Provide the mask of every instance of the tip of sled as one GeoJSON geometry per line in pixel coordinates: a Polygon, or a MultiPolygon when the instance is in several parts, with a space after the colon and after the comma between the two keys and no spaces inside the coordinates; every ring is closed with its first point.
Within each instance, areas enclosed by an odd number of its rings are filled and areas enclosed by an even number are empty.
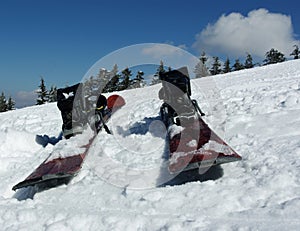
{"type": "Polygon", "coordinates": [[[108,97],[107,102],[107,107],[110,109],[116,109],[121,107],[125,105],[125,101],[123,97],[119,95],[112,95],[108,97]]]}

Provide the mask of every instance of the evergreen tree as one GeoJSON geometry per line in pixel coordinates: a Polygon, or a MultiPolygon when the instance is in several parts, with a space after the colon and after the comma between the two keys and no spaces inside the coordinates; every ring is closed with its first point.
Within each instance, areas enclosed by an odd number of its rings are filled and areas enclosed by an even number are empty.
{"type": "Polygon", "coordinates": [[[158,67],[155,75],[159,77],[160,77],[161,74],[166,72],[166,70],[165,70],[163,61],[161,59],[160,63],[159,67],[158,67]]]}
{"type": "Polygon", "coordinates": [[[7,110],[14,110],[15,108],[15,104],[14,100],[10,97],[12,96],[10,96],[7,102],[7,110]]]}
{"type": "Polygon", "coordinates": [[[108,80],[109,79],[108,83],[106,84],[103,90],[104,94],[106,92],[111,92],[118,91],[119,89],[120,79],[121,77],[119,73],[118,75],[118,67],[116,63],[113,67],[113,69],[109,72],[108,76],[109,76],[108,80]]]}
{"type": "Polygon", "coordinates": [[[234,64],[233,67],[233,71],[238,71],[244,69],[243,63],[242,65],[239,60],[240,59],[236,59],[234,64]]]}
{"type": "MultiPolygon", "coordinates": [[[[157,68],[156,73],[155,73],[151,82],[150,85],[154,85],[159,83],[161,82],[160,80],[160,76],[161,74],[166,72],[166,70],[165,70],[163,61],[161,59],[159,67],[157,68]]],[[[171,67],[168,68],[171,69],[171,67]]]]}
{"type": "Polygon", "coordinates": [[[131,84],[131,88],[140,88],[144,86],[145,86],[144,80],[143,75],[144,77],[144,72],[142,71],[138,71],[136,77],[132,80],[130,86],[131,84]]]}
{"type": "Polygon", "coordinates": [[[111,79],[107,85],[105,89],[105,91],[110,92],[118,91],[120,88],[120,78],[121,78],[120,74],[115,74],[111,79]]]}
{"type": "Polygon", "coordinates": [[[110,73],[110,77],[112,77],[116,75],[117,75],[118,71],[118,65],[116,64],[115,63],[110,73]]]}
{"type": "Polygon", "coordinates": [[[275,63],[284,62],[286,60],[284,56],[284,54],[283,54],[277,50],[276,51],[273,47],[271,50],[267,52],[265,56],[266,56],[266,59],[264,61],[264,65],[275,64],[275,63]]]}
{"type": "Polygon", "coordinates": [[[206,53],[203,51],[199,59],[200,59],[201,63],[204,65],[205,65],[208,59],[206,56],[206,53]]]}
{"type": "Polygon", "coordinates": [[[119,85],[118,90],[124,90],[128,88],[129,88],[130,84],[131,80],[130,82],[130,78],[132,75],[131,71],[128,67],[124,69],[121,73],[121,78],[122,80],[120,84],[119,85]]]}
{"type": "Polygon", "coordinates": [[[223,73],[227,73],[231,72],[230,61],[228,57],[227,57],[226,61],[224,63],[223,73]]]}
{"type": "Polygon", "coordinates": [[[48,100],[48,93],[46,89],[45,83],[43,77],[41,77],[41,82],[39,86],[39,89],[37,91],[38,97],[36,105],[41,105],[47,102],[48,100]]]}
{"type": "Polygon", "coordinates": [[[299,47],[296,45],[294,45],[295,49],[293,51],[290,55],[290,56],[294,56],[294,59],[298,59],[300,54],[299,47]]]}
{"type": "Polygon", "coordinates": [[[196,78],[200,78],[203,77],[208,76],[210,75],[208,70],[206,66],[207,58],[205,52],[203,52],[201,56],[199,58],[199,63],[197,63],[194,70],[195,76],[196,78]]]}
{"type": "Polygon", "coordinates": [[[4,112],[8,110],[6,99],[5,94],[4,96],[4,92],[2,92],[0,96],[0,112],[4,112]]]}
{"type": "Polygon", "coordinates": [[[116,63],[113,67],[113,69],[107,73],[107,77],[106,81],[107,81],[102,92],[104,93],[116,91],[118,90],[118,88],[120,76],[118,73],[118,67],[116,63]]]}
{"type": "Polygon", "coordinates": [[[100,92],[104,92],[105,88],[106,90],[106,85],[109,83],[111,75],[110,71],[106,70],[108,69],[102,68],[99,71],[98,76],[97,74],[96,80],[94,84],[94,88],[98,88],[99,93],[100,92]]]}
{"type": "Polygon", "coordinates": [[[57,87],[55,86],[51,86],[51,88],[49,92],[48,98],[48,102],[57,102],[57,87]]]}
{"type": "Polygon", "coordinates": [[[213,57],[214,61],[212,65],[212,69],[211,67],[210,71],[212,75],[216,75],[221,73],[221,68],[220,70],[221,64],[218,57],[213,57]]]}
{"type": "Polygon", "coordinates": [[[247,54],[247,55],[244,66],[246,69],[249,69],[254,67],[252,56],[248,53],[247,54]]]}

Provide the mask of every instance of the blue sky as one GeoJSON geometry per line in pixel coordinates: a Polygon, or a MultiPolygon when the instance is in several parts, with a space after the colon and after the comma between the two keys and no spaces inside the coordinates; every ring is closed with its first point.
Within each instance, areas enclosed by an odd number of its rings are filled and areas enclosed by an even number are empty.
{"type": "Polygon", "coordinates": [[[207,1],[192,0],[186,1],[175,0],[171,1],[156,0],[142,1],[112,1],[44,0],[18,0],[2,0],[0,4],[0,91],[4,91],[7,96],[11,94],[19,106],[32,104],[33,91],[38,87],[41,75],[45,79],[47,87],[54,85],[61,87],[79,82],[92,65],[104,56],[118,49],[131,45],[143,43],[166,43],[182,47],[197,57],[203,51],[212,56],[227,57],[233,60],[245,56],[245,52],[251,53],[257,60],[262,59],[263,54],[272,46],[286,54],[287,59],[295,44],[299,44],[300,22],[299,10],[294,1],[257,0],[245,1],[228,0],[224,1],[215,0],[207,1]]]}

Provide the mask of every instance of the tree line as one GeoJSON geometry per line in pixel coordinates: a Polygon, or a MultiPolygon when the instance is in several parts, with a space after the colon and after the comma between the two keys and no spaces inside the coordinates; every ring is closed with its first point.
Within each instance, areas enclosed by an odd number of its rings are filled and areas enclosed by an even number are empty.
{"type": "MultiPolygon", "coordinates": [[[[252,68],[261,64],[257,63],[254,63],[251,54],[248,53],[243,64],[239,59],[235,59],[235,61],[232,67],[228,56],[223,64],[220,62],[219,57],[215,56],[213,57],[213,61],[210,68],[205,65],[208,59],[204,51],[199,58],[199,63],[195,67],[194,71],[196,75],[196,78],[205,77],[205,76],[214,75],[225,73],[229,73],[229,72],[252,68]]],[[[284,54],[277,50],[273,48],[265,54],[265,58],[262,65],[266,65],[273,64],[286,61],[284,54]]],[[[294,49],[290,55],[294,57],[294,59],[299,59],[300,52],[298,46],[294,44],[294,49]]]]}
{"type": "Polygon", "coordinates": [[[96,76],[91,76],[86,80],[83,82],[85,87],[86,87],[86,90],[92,90],[95,88],[101,88],[96,90],[105,93],[124,90],[129,89],[145,87],[146,83],[144,79],[144,72],[142,71],[138,71],[135,75],[127,66],[123,71],[119,72],[117,64],[115,64],[110,72],[108,69],[101,68],[96,76]]]}
{"type": "MultiPolygon", "coordinates": [[[[111,71],[104,69],[105,68],[100,69],[96,76],[91,76],[83,82],[84,84],[86,93],[92,93],[92,91],[102,92],[105,93],[143,87],[147,85],[153,85],[160,82],[159,77],[160,74],[166,71],[170,71],[172,67],[165,68],[163,61],[161,61],[150,83],[146,83],[143,70],[138,71],[134,74],[128,67],[121,71],[118,70],[117,64],[114,65],[111,71]]],[[[228,57],[222,65],[218,57],[213,57],[213,62],[210,68],[205,65],[208,59],[204,51],[199,58],[199,63],[194,67],[194,72],[197,78],[225,73],[229,73],[229,72],[252,68],[259,65],[258,63],[254,63],[251,54],[247,53],[244,63],[237,58],[232,66],[228,57]]],[[[37,92],[36,90],[37,96],[36,105],[41,105],[50,102],[57,102],[57,87],[52,85],[50,89],[48,90],[45,84],[45,79],[41,77],[37,92]]],[[[273,48],[270,51],[266,52],[262,65],[267,65],[286,61],[285,55],[273,48]]],[[[0,97],[0,112],[3,112],[15,109],[15,102],[10,96],[7,100],[3,91],[0,97]]],[[[299,59],[300,52],[298,46],[295,44],[294,49],[290,55],[294,57],[294,59],[299,59]]]]}
{"type": "MultiPolygon", "coordinates": [[[[96,92],[97,93],[101,92],[105,93],[124,90],[129,89],[145,87],[146,83],[144,79],[144,71],[139,71],[134,75],[132,71],[128,67],[120,72],[118,71],[118,67],[115,63],[111,71],[103,68],[100,69],[96,76],[91,76],[83,81],[84,90],[86,95],[91,95],[96,92]]],[[[37,99],[36,105],[40,105],[44,104],[48,102],[57,102],[57,87],[54,86],[53,85],[49,91],[47,90],[44,79],[42,77],[37,93],[38,98],[37,99]]]]}
{"type": "Polygon", "coordinates": [[[57,100],[57,87],[53,85],[51,86],[50,90],[47,90],[47,88],[45,84],[45,81],[43,77],[41,77],[40,82],[40,84],[38,90],[36,91],[37,95],[36,105],[41,105],[46,103],[47,102],[56,102],[57,100]]]}
{"type": "Polygon", "coordinates": [[[15,108],[15,103],[11,96],[10,95],[8,99],[7,100],[5,95],[4,92],[2,92],[0,96],[0,112],[5,112],[10,110],[14,110],[15,108]]]}

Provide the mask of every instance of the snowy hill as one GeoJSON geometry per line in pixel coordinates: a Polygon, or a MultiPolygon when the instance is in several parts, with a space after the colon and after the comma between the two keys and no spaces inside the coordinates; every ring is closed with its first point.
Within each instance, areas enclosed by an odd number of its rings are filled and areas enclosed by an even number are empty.
{"type": "Polygon", "coordinates": [[[16,193],[11,190],[12,186],[25,178],[37,166],[44,160],[54,147],[48,146],[44,149],[36,144],[34,140],[36,134],[58,135],[61,127],[60,113],[55,104],[30,107],[0,114],[0,230],[297,230],[300,226],[300,116],[300,61],[296,60],[192,81],[193,96],[208,115],[203,119],[220,135],[244,158],[241,162],[226,164],[203,176],[181,175],[161,187],[156,186],[160,176],[159,167],[164,150],[164,139],[165,129],[159,121],[159,108],[161,103],[157,96],[160,86],[120,92],[127,102],[125,107],[116,113],[109,124],[116,136],[101,133],[89,154],[80,174],[69,184],[35,194],[29,190],[20,190],[16,193]],[[131,179],[123,179],[125,173],[102,162],[103,153],[118,166],[125,166],[125,169],[155,169],[147,178],[131,179]],[[25,199],[34,195],[34,199],[25,199]]]}

